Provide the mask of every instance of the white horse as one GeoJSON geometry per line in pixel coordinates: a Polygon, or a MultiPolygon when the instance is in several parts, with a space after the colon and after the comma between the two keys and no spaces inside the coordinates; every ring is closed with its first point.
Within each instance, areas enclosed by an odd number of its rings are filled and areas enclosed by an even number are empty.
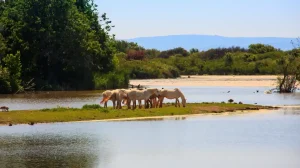
{"type": "Polygon", "coordinates": [[[132,109],[135,109],[136,107],[136,100],[138,100],[139,106],[140,109],[141,107],[141,101],[144,100],[146,106],[147,102],[153,94],[155,95],[159,95],[159,92],[157,88],[148,88],[150,89],[138,90],[131,90],[127,92],[127,102],[128,108],[130,108],[130,104],[132,100],[133,101],[133,105],[132,109]]]}
{"type": "Polygon", "coordinates": [[[115,108],[116,97],[111,97],[112,93],[113,95],[114,90],[107,90],[103,92],[102,95],[102,101],[101,99],[100,104],[103,104],[104,102],[104,108],[107,108],[107,101],[110,100],[113,102],[113,108],[115,108]]]}
{"type": "Polygon", "coordinates": [[[182,92],[177,88],[176,88],[172,90],[163,89],[159,91],[159,107],[162,107],[162,105],[164,98],[171,99],[176,99],[175,102],[175,106],[176,108],[178,104],[179,108],[180,106],[179,98],[181,98],[183,108],[184,107],[186,106],[186,99],[182,92]]]}
{"type": "Polygon", "coordinates": [[[100,104],[104,103],[104,107],[108,108],[107,107],[107,101],[110,100],[113,102],[113,107],[115,110],[116,108],[119,109],[123,108],[121,106],[121,100],[126,99],[127,99],[127,95],[126,91],[128,90],[124,89],[117,89],[115,90],[108,90],[102,93],[103,97],[103,98],[101,102],[100,103],[100,104]],[[117,101],[117,106],[116,104],[117,101]]]}

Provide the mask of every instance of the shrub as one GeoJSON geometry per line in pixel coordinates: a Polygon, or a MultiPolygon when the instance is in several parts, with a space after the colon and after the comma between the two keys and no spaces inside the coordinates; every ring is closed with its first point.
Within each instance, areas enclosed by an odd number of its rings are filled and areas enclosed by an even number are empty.
{"type": "Polygon", "coordinates": [[[98,109],[103,108],[98,104],[90,104],[92,105],[87,104],[83,106],[82,109],[98,109]]]}

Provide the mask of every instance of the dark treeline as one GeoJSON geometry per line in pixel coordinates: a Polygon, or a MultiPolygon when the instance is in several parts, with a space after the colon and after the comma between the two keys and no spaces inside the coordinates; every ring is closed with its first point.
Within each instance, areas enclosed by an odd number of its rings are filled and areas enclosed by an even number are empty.
{"type": "Polygon", "coordinates": [[[104,13],[99,19],[95,4],[90,0],[44,0],[40,1],[34,0],[7,0],[5,1],[0,1],[0,84],[0,93],[13,93],[27,89],[44,90],[72,90],[95,89],[114,88],[127,85],[128,81],[127,75],[118,69],[118,59],[114,58],[115,48],[115,42],[112,36],[108,33],[112,27],[109,19],[104,13]]]}

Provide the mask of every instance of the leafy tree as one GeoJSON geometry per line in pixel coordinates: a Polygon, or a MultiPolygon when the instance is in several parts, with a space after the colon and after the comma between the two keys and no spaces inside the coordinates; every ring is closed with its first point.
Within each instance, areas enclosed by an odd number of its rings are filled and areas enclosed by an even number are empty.
{"type": "Polygon", "coordinates": [[[178,54],[176,55],[188,56],[188,52],[183,48],[181,47],[177,47],[179,48],[169,49],[171,50],[162,51],[159,56],[161,58],[168,58],[173,55],[174,55],[178,54]]]}
{"type": "Polygon", "coordinates": [[[7,69],[8,68],[3,68],[0,64],[0,94],[6,94],[11,92],[11,86],[9,80],[9,73],[7,69]]]}
{"type": "Polygon", "coordinates": [[[204,52],[202,52],[200,53],[200,57],[205,60],[219,59],[220,58],[224,57],[226,53],[230,52],[233,53],[243,52],[247,52],[247,50],[243,48],[237,47],[233,47],[235,46],[227,48],[222,48],[210,49],[204,52]]]}
{"type": "Polygon", "coordinates": [[[226,53],[225,58],[225,66],[231,66],[233,64],[233,60],[232,55],[231,53],[226,53]]]}
{"type": "Polygon", "coordinates": [[[137,44],[138,43],[129,42],[122,40],[115,40],[115,42],[116,50],[119,52],[127,53],[126,52],[131,49],[138,50],[145,50],[145,49],[137,44]]]}
{"type": "MultiPolygon", "coordinates": [[[[21,62],[22,66],[22,80],[27,81],[34,78],[38,88],[51,89],[59,88],[64,89],[90,89],[94,88],[94,74],[97,73],[101,74],[113,71],[115,67],[113,60],[114,50],[114,39],[108,34],[111,27],[111,21],[107,18],[106,14],[101,15],[101,20],[99,21],[97,10],[95,5],[92,0],[49,0],[45,1],[27,0],[15,0],[13,1],[6,1],[4,5],[1,9],[1,16],[0,20],[2,24],[1,33],[6,42],[6,53],[11,54],[20,51],[21,62]]],[[[0,54],[2,54],[3,42],[0,35],[0,54]]]]}
{"type": "Polygon", "coordinates": [[[269,45],[266,45],[258,43],[259,44],[253,44],[249,45],[249,52],[251,53],[258,54],[262,54],[264,53],[276,51],[276,50],[273,46],[269,45]]]}
{"type": "Polygon", "coordinates": [[[284,77],[278,77],[277,81],[278,83],[277,87],[281,94],[282,93],[290,93],[295,91],[297,87],[297,81],[300,81],[300,57],[296,57],[295,55],[286,55],[277,60],[277,64],[283,76],[284,77]]]}
{"type": "Polygon", "coordinates": [[[196,48],[192,48],[192,50],[191,48],[189,52],[192,53],[190,54],[197,53],[200,51],[196,48]]]}
{"type": "Polygon", "coordinates": [[[3,38],[2,34],[0,34],[0,60],[4,57],[6,50],[6,45],[4,37],[3,38]]]}
{"type": "Polygon", "coordinates": [[[17,52],[15,55],[11,54],[9,54],[3,58],[3,61],[6,67],[7,67],[7,71],[5,70],[3,70],[4,76],[6,76],[5,72],[6,74],[8,71],[9,76],[8,79],[10,86],[12,92],[15,92],[19,90],[20,89],[22,89],[21,84],[21,79],[20,81],[21,73],[21,68],[22,66],[20,60],[20,52],[17,52]]]}
{"type": "Polygon", "coordinates": [[[145,54],[144,50],[139,50],[129,49],[127,52],[127,54],[126,59],[129,60],[143,60],[145,58],[145,54]]]}

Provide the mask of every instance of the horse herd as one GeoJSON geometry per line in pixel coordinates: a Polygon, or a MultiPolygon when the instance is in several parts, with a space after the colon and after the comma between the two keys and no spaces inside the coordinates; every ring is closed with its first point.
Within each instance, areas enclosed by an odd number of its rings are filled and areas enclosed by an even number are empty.
{"type": "Polygon", "coordinates": [[[137,89],[133,88],[135,89],[125,89],[107,90],[102,93],[103,98],[100,103],[100,105],[104,103],[104,107],[107,108],[107,103],[110,99],[112,101],[114,110],[115,109],[122,109],[122,107],[121,103],[127,105],[128,109],[135,109],[136,107],[136,101],[138,101],[139,108],[142,108],[142,101],[144,101],[144,107],[147,108],[161,108],[163,103],[164,98],[171,99],[175,99],[175,107],[180,106],[179,98],[181,98],[182,105],[184,108],[186,104],[186,100],[185,97],[181,91],[177,88],[173,89],[161,89],[153,88],[141,89],[137,89]],[[132,101],[132,105],[131,107],[131,103],[132,101]]]}

